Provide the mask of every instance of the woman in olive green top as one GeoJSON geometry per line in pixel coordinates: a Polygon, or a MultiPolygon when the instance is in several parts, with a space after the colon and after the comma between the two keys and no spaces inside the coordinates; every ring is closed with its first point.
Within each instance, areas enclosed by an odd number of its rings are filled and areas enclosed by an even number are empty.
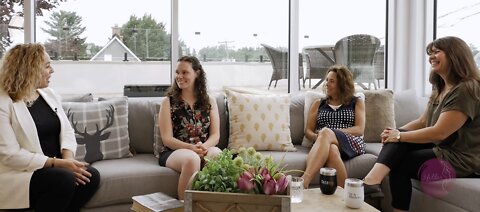
{"type": "MultiPolygon", "coordinates": [[[[384,145],[375,165],[365,178],[366,189],[372,185],[379,184],[385,176],[389,174],[392,199],[392,205],[396,211],[409,210],[412,189],[411,178],[418,179],[425,186],[429,182],[448,178],[473,176],[480,171],[480,76],[469,47],[463,40],[455,37],[444,37],[436,40],[429,44],[426,49],[431,66],[430,81],[434,89],[425,112],[417,119],[412,121],[398,129],[385,129],[381,135],[384,145]]],[[[424,191],[433,194],[437,194],[447,191],[431,191],[432,187],[424,186],[424,191]]]]}

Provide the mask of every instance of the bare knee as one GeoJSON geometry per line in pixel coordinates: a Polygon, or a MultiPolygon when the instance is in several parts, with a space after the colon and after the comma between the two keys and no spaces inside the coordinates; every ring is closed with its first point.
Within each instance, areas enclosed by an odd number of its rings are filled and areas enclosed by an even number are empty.
{"type": "Polygon", "coordinates": [[[201,162],[201,161],[200,157],[196,154],[195,153],[191,155],[188,156],[190,157],[186,157],[182,164],[182,172],[191,173],[193,173],[200,170],[201,162]]]}
{"type": "Polygon", "coordinates": [[[190,150],[186,149],[178,149],[180,150],[175,150],[169,158],[168,158],[166,163],[167,167],[171,168],[179,172],[190,173],[192,173],[200,170],[201,160],[199,156],[194,152],[190,150]]]}
{"type": "Polygon", "coordinates": [[[329,144],[334,143],[336,142],[336,138],[335,134],[331,129],[327,128],[322,128],[318,133],[317,141],[321,141],[320,142],[329,144]]]}
{"type": "Polygon", "coordinates": [[[210,147],[207,149],[207,153],[206,158],[211,159],[215,158],[218,154],[220,154],[222,150],[221,150],[217,147],[210,147]]]}

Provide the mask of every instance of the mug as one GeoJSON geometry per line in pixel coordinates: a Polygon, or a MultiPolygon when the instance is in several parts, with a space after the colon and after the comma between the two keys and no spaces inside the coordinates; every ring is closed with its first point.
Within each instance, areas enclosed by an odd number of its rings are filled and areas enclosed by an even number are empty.
{"type": "Polygon", "coordinates": [[[336,169],[332,168],[325,167],[320,169],[320,188],[322,193],[327,195],[331,195],[335,193],[337,186],[337,180],[336,173],[336,169]]]}
{"type": "Polygon", "coordinates": [[[360,208],[364,200],[364,192],[363,181],[358,179],[351,178],[347,178],[345,181],[344,201],[347,207],[352,208],[360,208]]]}

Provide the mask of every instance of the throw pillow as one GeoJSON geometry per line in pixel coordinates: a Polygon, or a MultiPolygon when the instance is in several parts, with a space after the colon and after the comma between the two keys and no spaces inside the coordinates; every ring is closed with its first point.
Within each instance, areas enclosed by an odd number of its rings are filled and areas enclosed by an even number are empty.
{"type": "Polygon", "coordinates": [[[235,151],[242,147],[253,147],[257,150],[296,151],[296,149],[292,144],[290,132],[290,115],[289,111],[290,99],[289,95],[255,94],[240,93],[230,90],[226,90],[229,115],[229,120],[230,132],[228,148],[232,149],[235,151]]]}
{"type": "Polygon", "coordinates": [[[380,136],[381,132],[387,127],[395,128],[394,104],[393,95],[393,90],[382,90],[368,90],[364,91],[365,97],[365,111],[366,113],[364,137],[365,142],[370,143],[377,143],[381,141],[380,136]]]}
{"type": "Polygon", "coordinates": [[[87,93],[87,94],[71,96],[62,97],[62,101],[65,102],[91,102],[95,99],[93,99],[93,95],[91,93],[87,93]]]}
{"type": "MultiPolygon", "coordinates": [[[[305,131],[311,105],[317,100],[320,99],[326,98],[326,95],[323,93],[316,92],[312,91],[307,91],[305,97],[304,116],[304,128],[303,128],[305,131]]],[[[313,144],[313,142],[308,139],[304,136],[301,145],[305,147],[311,147],[313,144]]],[[[365,100],[365,97],[363,93],[356,93],[355,96],[359,97],[364,100],[365,100]]]]}
{"type": "Polygon", "coordinates": [[[114,98],[104,101],[83,103],[77,102],[64,102],[62,106],[74,130],[78,145],[76,153],[75,159],[90,163],[104,159],[111,159],[127,157],[131,156],[129,149],[128,118],[128,106],[126,96],[119,98],[114,98]]]}
{"type": "Polygon", "coordinates": [[[418,100],[419,99],[416,95],[415,89],[408,89],[410,90],[399,91],[394,94],[394,100],[395,104],[394,105],[395,117],[396,127],[399,128],[411,121],[419,117],[421,114],[420,108],[418,100]]]}
{"type": "MultiPolygon", "coordinates": [[[[307,91],[305,95],[304,114],[304,121],[303,128],[305,133],[306,125],[310,108],[314,101],[318,99],[326,98],[326,95],[323,93],[316,92],[312,91],[307,91]]],[[[304,136],[303,137],[302,143],[301,145],[305,147],[311,147],[313,144],[313,142],[312,142],[304,136]]]]}

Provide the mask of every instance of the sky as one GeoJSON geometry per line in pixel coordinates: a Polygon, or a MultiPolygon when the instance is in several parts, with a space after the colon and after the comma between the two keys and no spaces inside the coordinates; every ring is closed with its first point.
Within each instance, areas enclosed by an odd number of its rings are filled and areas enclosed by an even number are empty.
{"type": "MultiPolygon", "coordinates": [[[[233,48],[248,46],[259,47],[261,42],[276,46],[288,46],[288,0],[179,0],[179,29],[181,38],[187,45],[197,49],[207,46],[216,46],[226,41],[233,48]]],[[[373,5],[367,8],[372,11],[382,11],[382,13],[363,12],[354,20],[360,24],[352,23],[352,19],[341,19],[333,21],[338,15],[338,9],[323,9],[325,1],[311,0],[302,0],[300,6],[303,15],[300,15],[300,36],[305,45],[321,44],[332,44],[342,37],[346,36],[353,32],[373,34],[379,37],[384,37],[385,31],[384,14],[385,0],[340,0],[329,2],[329,7],[336,8],[348,6],[349,10],[343,11],[349,14],[355,15],[355,9],[366,4],[373,5]],[[332,28],[338,28],[333,32],[328,29],[332,28]],[[303,37],[308,34],[308,38],[303,37]]],[[[43,42],[49,37],[40,30],[52,12],[61,10],[74,11],[83,18],[83,22],[87,29],[85,33],[88,42],[92,42],[98,45],[105,45],[111,35],[111,27],[116,25],[120,26],[128,21],[130,15],[142,16],[146,13],[151,15],[157,20],[167,24],[167,31],[170,32],[170,0],[137,0],[133,1],[119,0],[67,0],[67,2],[62,2],[59,7],[51,12],[45,13],[44,17],[37,17],[37,41],[43,42]]]]}
{"type": "MultiPolygon", "coordinates": [[[[207,46],[217,46],[226,42],[231,48],[249,47],[259,47],[261,42],[277,47],[286,47],[288,43],[288,0],[179,0],[179,25],[180,37],[187,45],[197,50],[207,46]]],[[[341,38],[351,34],[362,33],[377,36],[384,44],[385,38],[385,0],[341,0],[331,1],[309,0],[302,0],[298,3],[300,8],[299,27],[299,41],[300,47],[312,45],[332,45],[341,38]]],[[[94,43],[101,46],[106,44],[112,33],[111,27],[116,25],[120,26],[126,23],[131,15],[142,16],[149,13],[159,22],[164,22],[169,33],[171,25],[170,0],[67,0],[67,2],[61,2],[59,7],[50,12],[46,12],[43,17],[37,17],[37,41],[44,42],[49,37],[39,28],[47,26],[43,22],[48,19],[52,12],[61,10],[74,11],[83,19],[83,25],[87,27],[84,35],[89,43],[94,43]]],[[[473,43],[480,47],[478,32],[472,33],[480,21],[480,0],[463,0],[459,1],[439,0],[438,7],[439,21],[438,36],[455,35],[461,37],[469,43],[473,43]]]]}

